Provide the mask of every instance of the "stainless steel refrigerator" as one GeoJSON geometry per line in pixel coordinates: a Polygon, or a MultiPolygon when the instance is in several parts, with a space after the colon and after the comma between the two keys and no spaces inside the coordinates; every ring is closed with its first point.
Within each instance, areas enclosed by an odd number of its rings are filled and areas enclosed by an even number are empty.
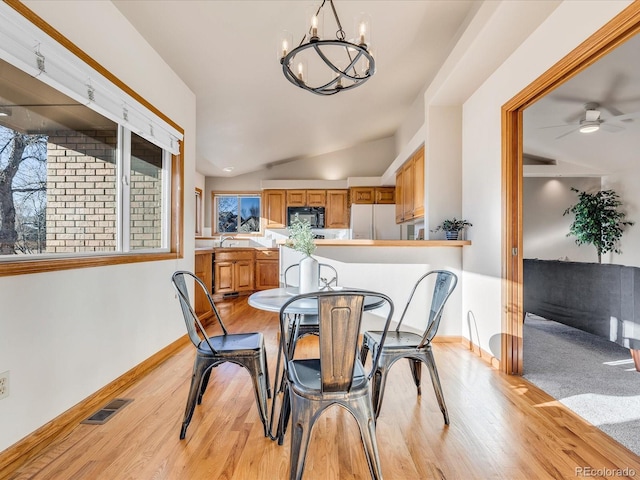
{"type": "Polygon", "coordinates": [[[351,218],[350,239],[396,240],[401,239],[401,226],[395,223],[395,204],[353,204],[351,207],[351,218]]]}

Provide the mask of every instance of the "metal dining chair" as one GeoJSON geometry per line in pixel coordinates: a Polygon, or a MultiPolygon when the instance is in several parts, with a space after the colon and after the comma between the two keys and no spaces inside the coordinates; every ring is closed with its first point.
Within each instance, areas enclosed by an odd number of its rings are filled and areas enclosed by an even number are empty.
{"type": "Polygon", "coordinates": [[[374,357],[379,357],[374,377],[373,394],[374,405],[377,419],[380,412],[388,374],[391,367],[401,358],[408,358],[418,395],[421,395],[421,367],[422,363],[426,364],[429,370],[433,386],[445,424],[449,425],[449,418],[435,361],[432,351],[431,343],[437,332],[446,302],[457,285],[457,277],[454,273],[444,270],[435,270],[427,273],[418,279],[411,292],[395,331],[388,332],[382,331],[366,331],[363,335],[363,339],[360,356],[364,365],[370,349],[374,357]],[[422,335],[400,330],[401,326],[418,286],[426,279],[436,275],[426,327],[422,335]]]}
{"type": "Polygon", "coordinates": [[[380,306],[388,304],[388,311],[385,326],[381,338],[382,344],[393,314],[393,301],[384,294],[366,291],[340,291],[318,292],[295,296],[284,304],[280,311],[280,353],[284,359],[284,395],[278,426],[278,442],[282,445],[288,422],[291,416],[292,430],[290,461],[290,479],[300,480],[303,474],[307,452],[313,425],[325,410],[334,405],[339,405],[351,413],[358,424],[372,479],[382,479],[376,436],[375,416],[371,395],[370,379],[376,369],[378,357],[373,360],[371,370],[366,373],[358,354],[358,341],[365,297],[378,297],[380,306]],[[292,359],[284,333],[290,328],[286,309],[296,301],[309,300],[317,301],[319,316],[319,358],[292,359]]]}
{"type": "Polygon", "coordinates": [[[190,388],[187,400],[185,413],[179,439],[184,439],[195,408],[196,403],[201,404],[213,368],[224,362],[231,362],[246,368],[250,373],[253,384],[259,416],[263,424],[265,436],[268,436],[267,409],[267,398],[271,396],[266,351],[262,333],[251,333],[229,334],[204,283],[193,273],[186,271],[176,271],[172,277],[172,283],[178,295],[189,337],[196,348],[196,355],[193,368],[190,388]],[[192,278],[195,282],[195,288],[201,288],[208,299],[212,312],[222,331],[222,335],[212,336],[208,335],[195,312],[189,296],[185,278],[192,278]]]}
{"type": "MultiPolygon", "coordinates": [[[[309,335],[318,335],[318,315],[305,315],[290,317],[290,327],[288,332],[289,346],[292,356],[299,338],[309,335]]],[[[323,289],[330,288],[338,285],[338,275],[337,270],[330,264],[319,263],[319,276],[321,283],[318,289],[323,289]]],[[[294,274],[299,268],[299,264],[292,264],[285,269],[283,279],[286,287],[298,286],[297,281],[292,281],[290,277],[298,277],[294,274]]]]}

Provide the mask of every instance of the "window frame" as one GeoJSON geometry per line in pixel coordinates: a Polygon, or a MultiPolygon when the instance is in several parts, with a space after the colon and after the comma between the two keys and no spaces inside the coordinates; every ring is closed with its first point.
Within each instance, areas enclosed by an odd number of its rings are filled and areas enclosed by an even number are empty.
{"type": "Polygon", "coordinates": [[[203,190],[197,187],[195,189],[195,233],[196,237],[203,235],[203,190]]]}
{"type": "Polygon", "coordinates": [[[235,237],[248,237],[263,236],[263,231],[262,204],[263,201],[262,196],[262,192],[258,191],[211,191],[211,223],[212,235],[223,235],[227,236],[231,235],[235,237]],[[216,195],[221,196],[254,196],[260,198],[260,226],[258,231],[249,233],[243,232],[218,232],[217,211],[215,201],[216,195]]]}
{"type": "MultiPolygon", "coordinates": [[[[184,258],[184,141],[179,141],[179,153],[175,156],[164,150],[171,159],[168,182],[170,186],[164,201],[169,201],[168,223],[164,234],[169,236],[168,243],[168,250],[156,251],[136,251],[128,252],[56,254],[42,258],[29,257],[4,260],[0,263],[0,277],[74,269],[184,258]]],[[[23,4],[16,1],[6,1],[6,3],[28,20],[76,56],[81,61],[91,66],[116,86],[139,102],[182,134],[184,130],[177,124],[73,43],[23,4]]]]}

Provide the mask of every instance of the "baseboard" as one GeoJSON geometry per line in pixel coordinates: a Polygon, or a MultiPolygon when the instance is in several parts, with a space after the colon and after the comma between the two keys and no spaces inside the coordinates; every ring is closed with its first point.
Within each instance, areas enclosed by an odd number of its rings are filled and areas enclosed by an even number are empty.
{"type": "Polygon", "coordinates": [[[490,353],[484,350],[474,343],[473,343],[468,339],[461,337],[461,343],[468,349],[480,357],[484,361],[494,368],[500,371],[500,361],[494,356],[490,353]]]}
{"type": "Polygon", "coordinates": [[[185,335],[161,350],[71,408],[5,450],[0,453],[0,480],[6,480],[27,461],[39,453],[57,439],[67,434],[83,420],[110,401],[116,395],[130,386],[189,343],[189,337],[185,335]]]}

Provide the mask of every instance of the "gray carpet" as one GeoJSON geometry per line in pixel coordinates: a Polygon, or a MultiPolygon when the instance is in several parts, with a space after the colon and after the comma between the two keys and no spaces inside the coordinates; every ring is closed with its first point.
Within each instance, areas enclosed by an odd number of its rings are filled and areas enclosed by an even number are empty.
{"type": "Polygon", "coordinates": [[[633,452],[640,456],[640,372],[636,372],[629,350],[605,339],[534,315],[527,315],[524,325],[524,378],[539,387],[586,420],[603,431],[633,452]]]}

